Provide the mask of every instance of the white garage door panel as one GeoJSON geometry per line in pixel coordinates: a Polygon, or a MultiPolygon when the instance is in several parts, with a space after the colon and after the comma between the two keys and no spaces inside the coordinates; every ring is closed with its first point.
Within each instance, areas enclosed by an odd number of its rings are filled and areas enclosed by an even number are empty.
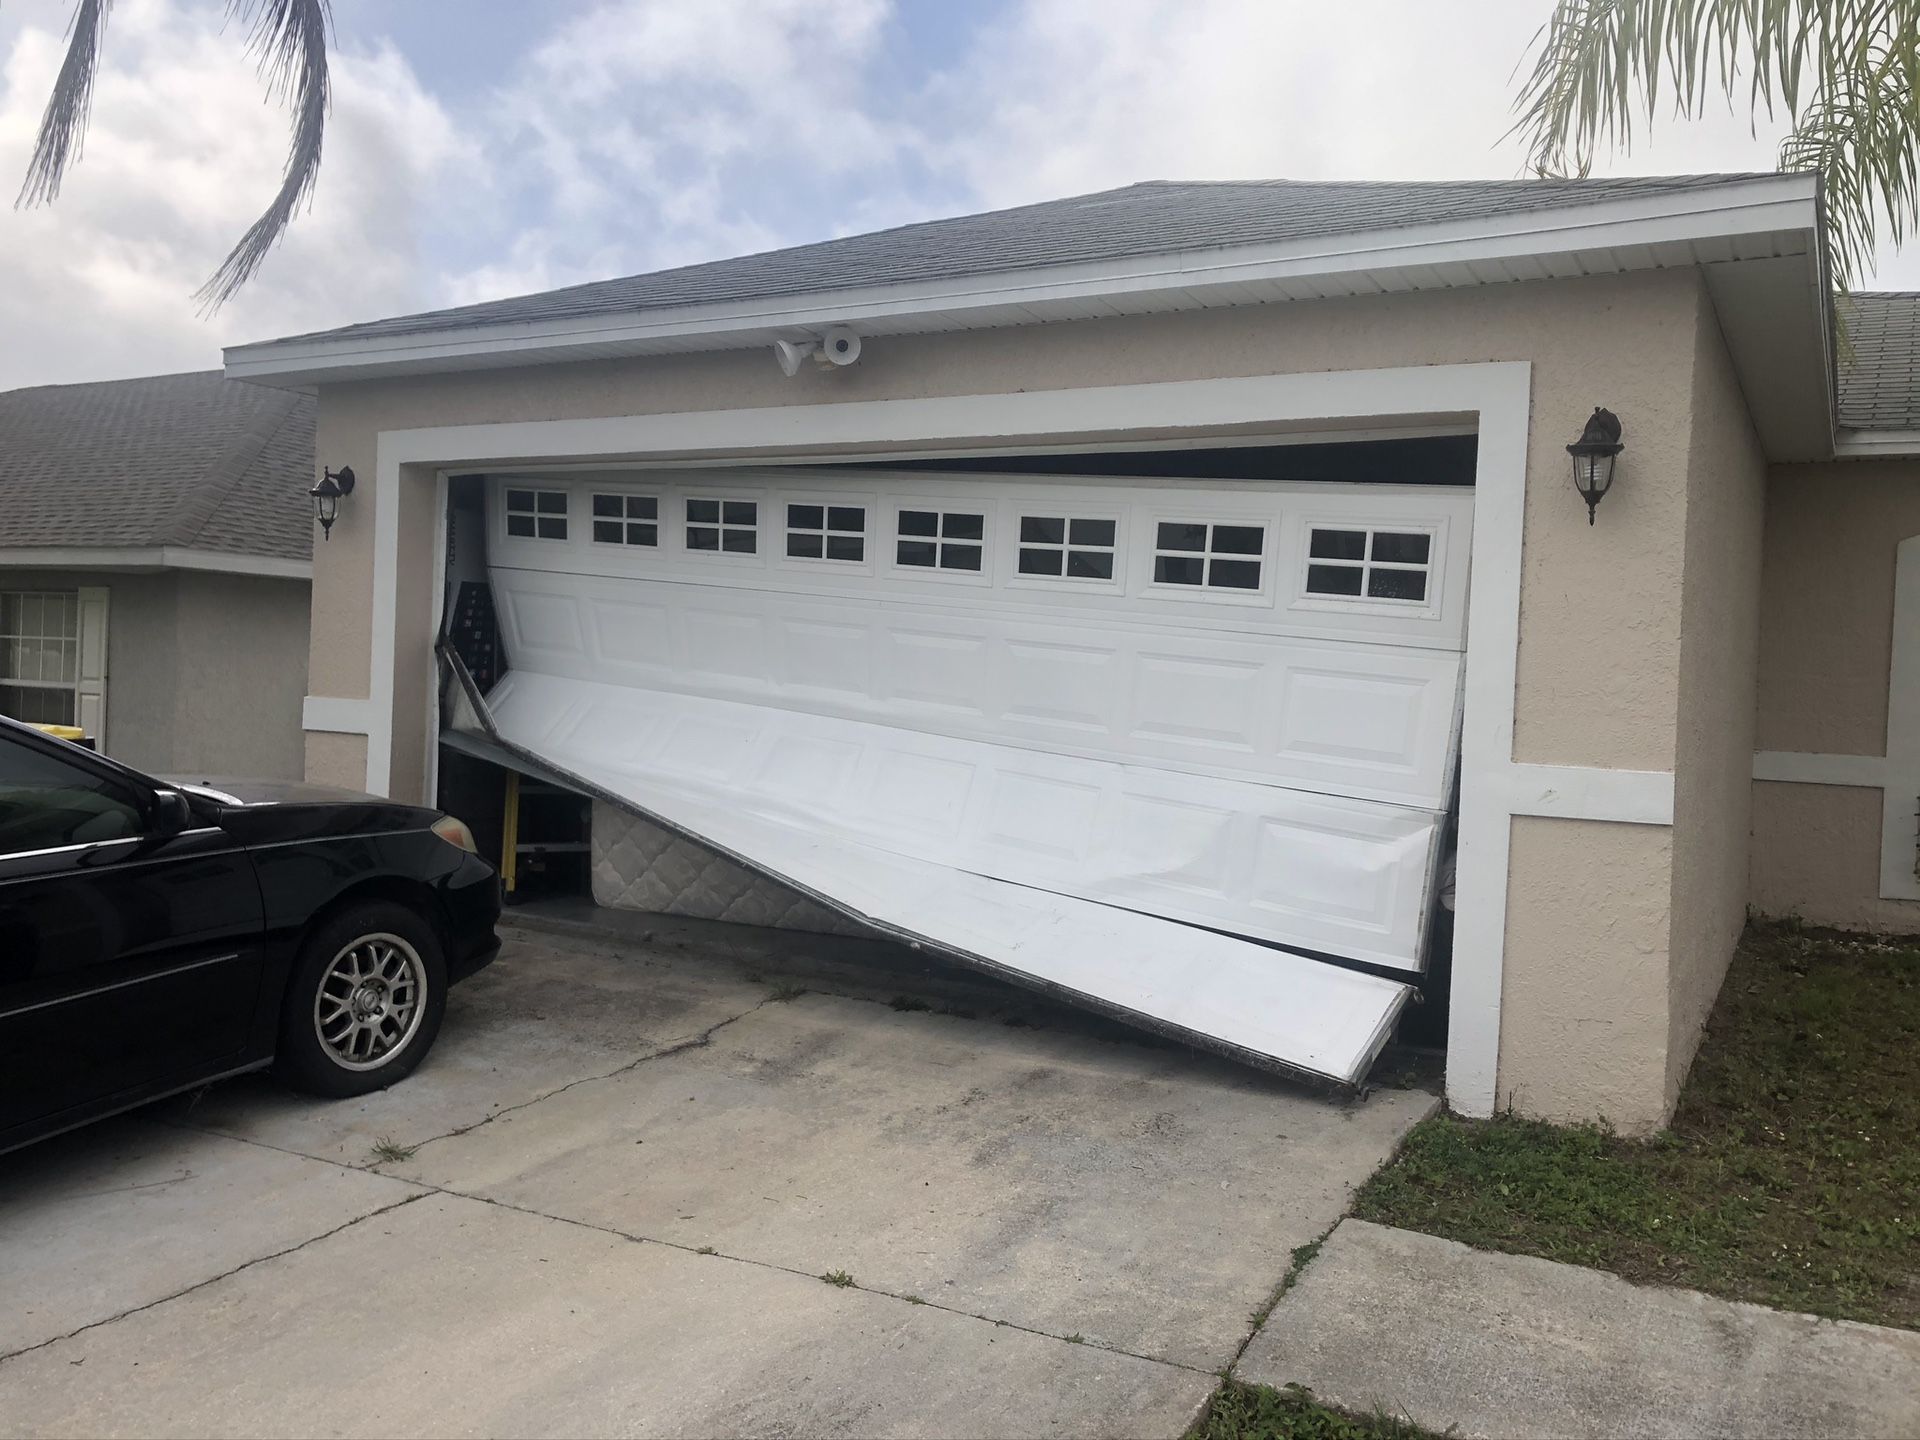
{"type": "Polygon", "coordinates": [[[1431,812],[930,735],[884,726],[515,670],[488,697],[503,730],[557,764],[722,802],[776,822],[960,869],[1305,948],[1405,969],[1417,968],[1438,822],[1431,812]]]}
{"type": "Polygon", "coordinates": [[[985,616],[899,599],[885,601],[500,568],[492,576],[508,658],[517,668],[901,726],[947,735],[1169,766],[1432,809],[1446,805],[1461,658],[1436,649],[1278,637],[1265,639],[1085,618],[985,616]]]}
{"type": "Polygon", "coordinates": [[[973,874],[801,829],[739,807],[728,794],[708,795],[643,779],[556,745],[546,736],[553,726],[530,706],[504,704],[493,717],[499,739],[598,790],[846,913],[993,971],[1262,1064],[1354,1084],[1363,1079],[1412,991],[1408,985],[1133,912],[973,874]]]}

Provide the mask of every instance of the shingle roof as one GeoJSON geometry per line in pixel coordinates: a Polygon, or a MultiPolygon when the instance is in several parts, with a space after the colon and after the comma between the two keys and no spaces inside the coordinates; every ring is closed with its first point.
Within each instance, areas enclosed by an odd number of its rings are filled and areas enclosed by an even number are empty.
{"type": "Polygon", "coordinates": [[[232,554],[298,560],[310,560],[315,408],[313,397],[234,382],[212,371],[83,384],[35,387],[0,393],[0,547],[179,547],[232,554]]]}
{"type": "Polygon", "coordinates": [[[378,320],[286,339],[351,339],[431,333],[476,326],[535,322],[740,300],[798,296],[868,286],[973,276],[1165,253],[1298,240],[1510,215],[1778,177],[1769,173],[1696,176],[1417,182],[1159,181],[981,214],[931,221],[767,252],[427,313],[378,320]]]}
{"type": "Polygon", "coordinates": [[[1920,430],[1920,292],[1860,292],[1838,298],[1843,330],[1838,381],[1838,425],[1850,429],[1920,430]]]}

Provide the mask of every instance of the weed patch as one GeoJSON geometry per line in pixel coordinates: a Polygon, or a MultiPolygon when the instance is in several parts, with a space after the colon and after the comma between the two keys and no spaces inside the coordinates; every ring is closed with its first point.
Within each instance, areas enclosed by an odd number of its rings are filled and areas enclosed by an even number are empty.
{"type": "Polygon", "coordinates": [[[1433,1434],[1403,1419],[1382,1415],[1363,1417],[1349,1415],[1318,1404],[1305,1389],[1293,1385],[1281,1390],[1228,1380],[1214,1393],[1201,1415],[1187,1433],[1185,1440],[1434,1440],[1433,1434]]]}

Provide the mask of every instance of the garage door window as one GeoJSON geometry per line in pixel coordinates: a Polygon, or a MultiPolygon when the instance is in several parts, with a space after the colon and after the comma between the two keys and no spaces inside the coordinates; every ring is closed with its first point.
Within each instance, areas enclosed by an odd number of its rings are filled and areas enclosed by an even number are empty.
{"type": "Polygon", "coordinates": [[[1433,536],[1426,532],[1316,527],[1311,530],[1305,588],[1307,595],[1336,599],[1373,600],[1423,603],[1427,600],[1433,536]]]}
{"type": "Polygon", "coordinates": [[[1256,592],[1261,586],[1266,527],[1202,522],[1161,522],[1156,529],[1154,580],[1155,584],[1256,592]]]}
{"type": "Polygon", "coordinates": [[[561,490],[541,490],[512,488],[506,491],[506,534],[511,537],[566,541],[568,537],[568,492],[561,490]]]}
{"type": "Polygon", "coordinates": [[[1057,516],[1021,516],[1018,570],[1021,575],[1109,581],[1115,576],[1116,523],[1113,519],[1057,516]]]}
{"type": "Polygon", "coordinates": [[[757,553],[758,506],[756,501],[689,497],[686,501],[686,542],[688,550],[745,554],[757,553]]]}
{"type": "Polygon", "coordinates": [[[897,564],[904,566],[977,573],[983,570],[984,540],[984,515],[979,513],[903,509],[898,513],[897,564]]]}
{"type": "Polygon", "coordinates": [[[653,496],[619,493],[597,493],[592,496],[592,536],[594,543],[646,547],[658,547],[658,498],[653,496]]]}
{"type": "Polygon", "coordinates": [[[786,554],[791,558],[816,559],[847,563],[864,563],[866,507],[817,504],[788,504],[786,554]]]}
{"type": "Polygon", "coordinates": [[[0,714],[29,723],[72,725],[76,723],[80,641],[78,594],[71,592],[0,592],[0,714]]]}

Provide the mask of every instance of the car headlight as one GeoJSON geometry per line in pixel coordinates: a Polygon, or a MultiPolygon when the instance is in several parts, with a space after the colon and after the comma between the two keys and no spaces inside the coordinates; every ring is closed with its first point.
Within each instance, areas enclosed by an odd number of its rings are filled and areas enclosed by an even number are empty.
{"type": "Polygon", "coordinates": [[[429,828],[441,839],[469,853],[478,855],[478,848],[471,831],[462,821],[449,815],[443,815],[429,828]]]}

